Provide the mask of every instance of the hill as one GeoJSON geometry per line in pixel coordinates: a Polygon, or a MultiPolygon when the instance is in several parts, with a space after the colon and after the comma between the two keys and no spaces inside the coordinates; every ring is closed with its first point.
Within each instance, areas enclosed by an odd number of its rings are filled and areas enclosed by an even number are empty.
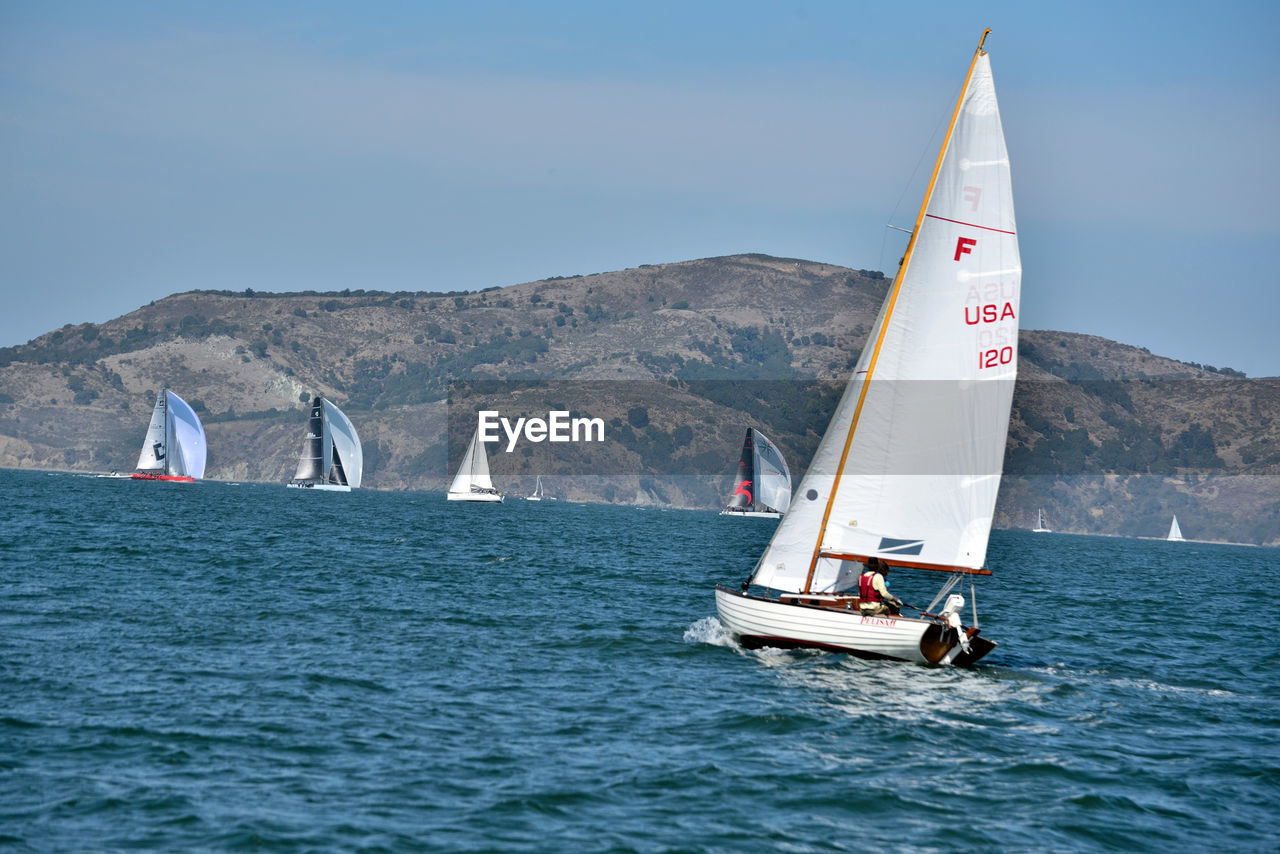
{"type": "MultiPolygon", "coordinates": [[[[758,255],[741,255],[542,280],[472,293],[342,291],[338,293],[187,292],[171,296],[101,325],[70,325],[0,353],[0,466],[84,470],[131,469],[157,388],[173,387],[201,413],[210,439],[209,478],[284,482],[293,473],[311,393],[324,393],[345,408],[364,439],[368,487],[439,490],[475,424],[476,409],[493,407],[512,419],[561,409],[606,421],[606,442],[568,445],[530,444],[489,454],[496,479],[518,492],[530,487],[533,473],[558,476],[551,488],[563,497],[715,507],[721,503],[746,425],[760,427],[783,448],[797,477],[803,471],[891,282],[878,272],[758,255]]],[[[1157,536],[1176,512],[1189,538],[1280,544],[1280,509],[1273,478],[1280,469],[1280,381],[1160,357],[1141,349],[1087,335],[1024,329],[1020,342],[1020,370],[996,525],[1027,528],[1042,505],[1058,530],[1157,536]]]]}

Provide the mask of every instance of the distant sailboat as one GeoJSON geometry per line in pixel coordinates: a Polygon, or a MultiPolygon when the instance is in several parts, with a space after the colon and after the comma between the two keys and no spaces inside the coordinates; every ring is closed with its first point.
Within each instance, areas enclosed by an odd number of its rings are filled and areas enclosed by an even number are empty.
{"type": "Polygon", "coordinates": [[[1173,518],[1172,523],[1167,538],[1168,541],[1185,541],[1180,529],[1176,514],[1173,518]]]}
{"type": "Polygon", "coordinates": [[[1038,515],[1036,527],[1031,530],[1037,533],[1052,533],[1051,529],[1047,528],[1045,522],[1043,509],[1042,508],[1038,510],[1038,515]]]}
{"type": "Polygon", "coordinates": [[[447,493],[448,501],[503,502],[503,496],[493,485],[490,476],[487,455],[477,426],[457,473],[447,493]]]}
{"type": "Polygon", "coordinates": [[[203,477],[207,455],[205,434],[200,420],[192,408],[179,395],[163,388],[158,395],[135,471],[132,475],[133,479],[185,482],[192,482],[203,477]]]}
{"type": "Polygon", "coordinates": [[[747,428],[738,470],[736,489],[729,504],[719,515],[779,519],[789,506],[792,492],[791,475],[781,451],[761,432],[753,428],[747,428]]]}
{"type": "Polygon", "coordinates": [[[745,647],[810,647],[868,658],[966,666],[984,657],[996,644],[978,635],[976,606],[972,626],[962,624],[963,596],[950,592],[962,579],[991,574],[984,566],[1005,449],[1016,374],[1021,270],[1008,159],[988,54],[978,44],[899,269],[848,384],[790,506],[742,588],[716,587],[716,607],[722,624],[745,647]],[[944,572],[948,577],[931,603],[914,618],[891,613],[873,587],[866,603],[860,597],[860,578],[873,559],[897,567],[944,572]]]}
{"type": "Polygon", "coordinates": [[[359,488],[362,481],[363,459],[361,442],[352,422],[337,406],[324,397],[317,395],[313,399],[306,433],[295,476],[287,485],[294,488],[349,492],[353,488],[359,488]]]}
{"type": "Polygon", "coordinates": [[[536,485],[533,494],[527,496],[525,500],[530,501],[540,501],[544,500],[544,491],[541,476],[539,475],[536,480],[536,485]]]}

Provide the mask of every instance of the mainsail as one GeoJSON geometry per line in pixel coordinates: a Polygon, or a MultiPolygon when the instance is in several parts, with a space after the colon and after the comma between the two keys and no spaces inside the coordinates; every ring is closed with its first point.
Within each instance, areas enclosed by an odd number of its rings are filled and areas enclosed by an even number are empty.
{"type": "Polygon", "coordinates": [[[456,475],[449,489],[449,493],[471,493],[474,488],[485,491],[495,491],[491,480],[486,452],[480,439],[480,434],[478,426],[472,437],[456,475]]]}
{"type": "Polygon", "coordinates": [[[192,408],[181,397],[164,388],[158,393],[156,402],[136,467],[138,473],[156,476],[201,479],[205,470],[207,455],[206,439],[200,420],[192,408]]]}
{"type": "Polygon", "coordinates": [[[738,469],[736,485],[727,510],[740,512],[785,513],[791,498],[791,478],[789,469],[781,452],[764,434],[754,428],[747,428],[738,469]]]}
{"type": "Polygon", "coordinates": [[[1184,538],[1180,530],[1179,524],[1175,515],[1173,518],[1171,526],[1167,538],[1168,541],[1183,541],[1184,538]]]}
{"type": "Polygon", "coordinates": [[[302,486],[332,485],[358,488],[362,481],[363,461],[362,446],[354,426],[346,415],[332,402],[318,395],[313,398],[302,450],[292,484],[302,486]]]}
{"type": "Polygon", "coordinates": [[[801,592],[841,590],[854,585],[862,564],[845,562],[877,556],[901,565],[950,570],[978,569],[984,562],[1001,471],[1016,370],[1021,272],[1007,153],[987,54],[978,50],[898,274],[842,398],[792,504],[757,566],[754,583],[781,591],[801,592]]]}

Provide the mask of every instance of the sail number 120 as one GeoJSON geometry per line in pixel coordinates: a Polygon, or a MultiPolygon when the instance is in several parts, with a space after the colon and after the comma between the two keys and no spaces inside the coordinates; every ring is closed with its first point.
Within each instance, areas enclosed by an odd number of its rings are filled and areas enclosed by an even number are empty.
{"type": "Polygon", "coordinates": [[[1013,349],[1010,345],[996,349],[988,349],[979,353],[979,369],[993,368],[1002,365],[1006,365],[1012,363],[1014,356],[1013,349]]]}

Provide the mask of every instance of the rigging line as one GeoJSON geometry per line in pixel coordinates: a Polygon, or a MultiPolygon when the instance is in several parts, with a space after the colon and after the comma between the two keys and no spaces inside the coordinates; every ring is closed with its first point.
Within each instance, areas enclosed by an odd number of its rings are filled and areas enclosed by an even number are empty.
{"type": "MultiPolygon", "coordinates": [[[[915,181],[918,174],[931,153],[937,150],[935,143],[940,131],[949,121],[951,116],[946,109],[939,111],[939,118],[932,131],[925,141],[915,165],[908,179],[903,185],[902,190],[888,218],[887,227],[909,234],[913,231],[888,224],[895,218],[915,181]]],[[[882,233],[882,243],[879,261],[880,270],[885,270],[885,252],[887,241],[887,233],[882,233]]],[[[959,94],[953,89],[953,93],[945,103],[949,106],[958,100],[959,94]]],[[[968,80],[958,90],[962,93],[967,86],[968,80]]]]}

